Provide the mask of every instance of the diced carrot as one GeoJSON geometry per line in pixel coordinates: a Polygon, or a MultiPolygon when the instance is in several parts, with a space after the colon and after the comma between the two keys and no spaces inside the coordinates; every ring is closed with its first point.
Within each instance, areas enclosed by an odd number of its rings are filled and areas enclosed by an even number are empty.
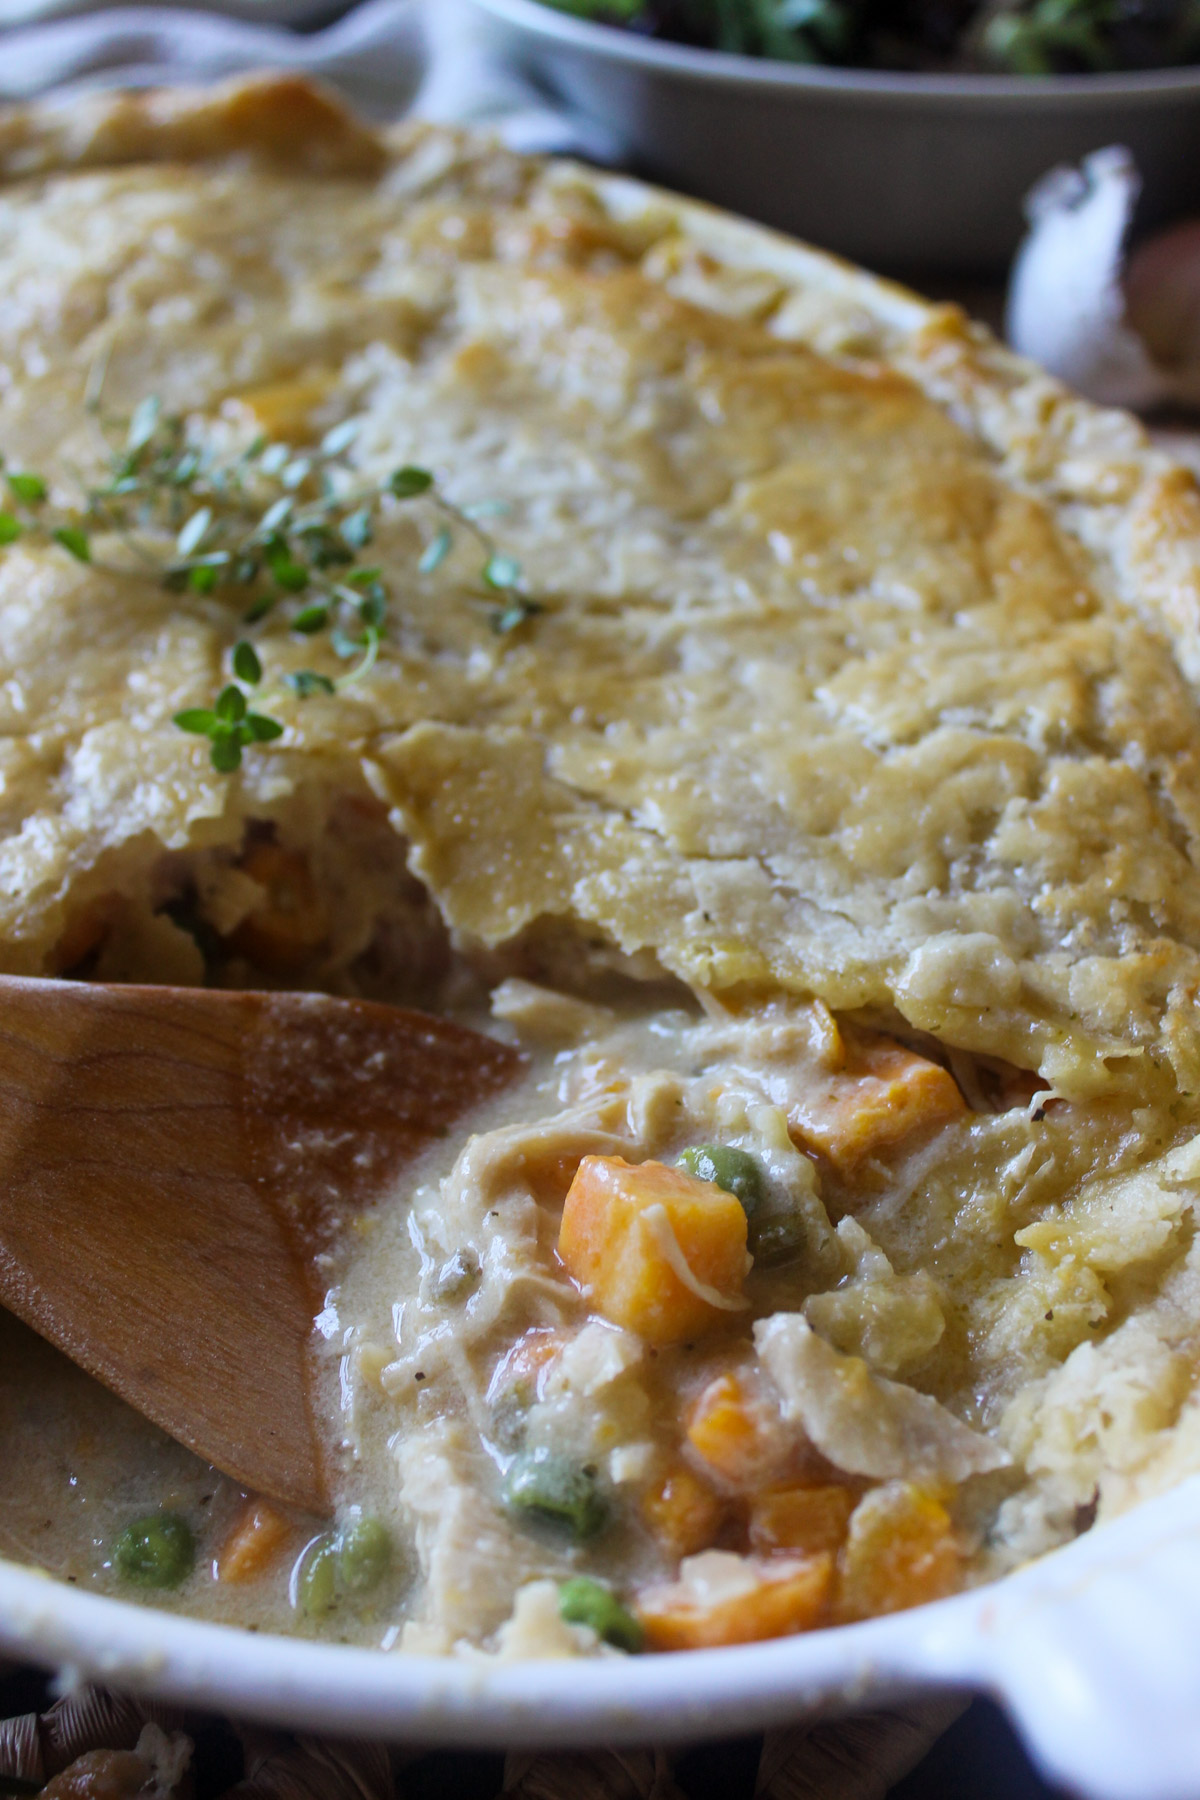
{"type": "Polygon", "coordinates": [[[557,1250],[565,1266],[602,1316],[656,1344],[679,1342],[710,1329],[728,1312],[742,1310],[741,1287],[749,1267],[746,1214],[735,1197],[712,1184],[652,1160],[635,1166],[618,1157],[589,1156],[581,1161],[564,1204],[557,1250]]]}
{"type": "Polygon", "coordinates": [[[890,1038],[847,1033],[846,1063],[841,1070],[823,1075],[791,1105],[788,1116],[791,1133],[803,1146],[824,1156],[840,1174],[849,1175],[867,1158],[884,1154],[919,1132],[923,1133],[962,1115],[967,1106],[951,1074],[945,1069],[890,1038]]]}
{"type": "Polygon", "coordinates": [[[740,1492],[754,1492],[782,1472],[793,1452],[793,1440],[783,1426],[777,1407],[771,1405],[737,1374],[725,1373],[708,1384],[688,1411],[685,1436],[691,1448],[725,1484],[740,1492]]]}
{"type": "Polygon", "coordinates": [[[893,1482],[867,1492],[851,1517],[847,1540],[840,1554],[838,1611],[841,1618],[857,1619],[905,1609],[950,1594],[960,1585],[963,1557],[949,1514],[934,1496],[911,1483],[893,1482]]]}
{"type": "Polygon", "coordinates": [[[240,923],[228,941],[234,950],[269,972],[283,974],[296,972],[316,950],[327,934],[328,920],[306,860],[300,853],[263,841],[251,846],[241,861],[241,870],[266,890],[265,901],[240,923]]]}
{"type": "Polygon", "coordinates": [[[679,1581],[643,1590],[634,1608],[645,1632],[647,1645],[654,1650],[684,1650],[760,1641],[811,1629],[824,1621],[832,1585],[834,1564],[829,1553],[802,1558],[743,1559],[715,1551],[684,1561],[679,1581]]]}
{"type": "Polygon", "coordinates": [[[845,1539],[850,1518],[858,1497],[852,1490],[840,1485],[794,1486],[770,1490],[756,1497],[750,1508],[749,1534],[751,1546],[759,1552],[796,1551],[811,1554],[837,1551],[845,1539]]]}
{"type": "Polygon", "coordinates": [[[676,1461],[644,1496],[641,1503],[643,1515],[665,1551],[677,1557],[689,1556],[712,1546],[724,1520],[725,1509],[719,1498],[687,1465],[676,1461]]]}
{"type": "Polygon", "coordinates": [[[303,444],[315,437],[314,414],[328,400],[334,384],[331,374],[323,373],[306,377],[261,385],[241,392],[226,399],[221,409],[224,416],[270,438],[290,444],[303,444]]]}
{"type": "Polygon", "coordinates": [[[261,1496],[250,1496],[240,1510],[215,1559],[214,1572],[219,1581],[238,1584],[254,1581],[265,1571],[294,1530],[293,1521],[261,1496]]]}

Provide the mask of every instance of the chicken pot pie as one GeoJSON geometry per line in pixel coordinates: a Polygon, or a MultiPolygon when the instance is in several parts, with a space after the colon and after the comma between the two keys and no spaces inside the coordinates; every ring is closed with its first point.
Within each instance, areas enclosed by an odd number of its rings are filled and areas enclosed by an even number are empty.
{"type": "Polygon", "coordinates": [[[340,1476],[337,1520],[309,1521],[206,1470],[8,1320],[2,1323],[0,1544],[72,1580],[234,1621],[409,1649],[576,1656],[737,1643],[893,1611],[1000,1573],[1199,1466],[1200,1083],[1200,494],[1125,417],[1084,406],[962,318],[774,236],[640,186],[419,125],[377,137],[306,86],[274,81],[10,113],[0,124],[0,442],[6,486],[0,559],[0,967],[78,979],[319,987],[447,1010],[523,1047],[527,1074],[341,1232],[313,1352],[340,1476]]]}

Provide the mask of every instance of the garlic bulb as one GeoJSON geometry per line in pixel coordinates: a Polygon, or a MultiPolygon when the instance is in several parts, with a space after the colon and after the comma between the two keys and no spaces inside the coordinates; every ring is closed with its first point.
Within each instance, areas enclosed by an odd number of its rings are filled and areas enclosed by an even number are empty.
{"type": "Polygon", "coordinates": [[[1079,169],[1057,168],[1036,185],[1025,203],[1031,227],[1014,263],[1007,302],[1006,331],[1012,345],[1094,400],[1146,410],[1167,404],[1200,406],[1200,221],[1183,222],[1147,240],[1126,263],[1126,241],[1141,183],[1129,151],[1114,145],[1091,154],[1079,169]]]}

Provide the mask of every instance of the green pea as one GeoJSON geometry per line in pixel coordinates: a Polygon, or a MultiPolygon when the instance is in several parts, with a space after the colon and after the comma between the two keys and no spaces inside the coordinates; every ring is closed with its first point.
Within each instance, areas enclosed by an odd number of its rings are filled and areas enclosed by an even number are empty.
{"type": "Polygon", "coordinates": [[[811,1225],[798,1209],[784,1207],[755,1215],[751,1223],[748,1236],[748,1244],[757,1268],[779,1267],[799,1260],[810,1251],[811,1225]]]}
{"type": "Polygon", "coordinates": [[[750,1218],[760,1206],[765,1196],[762,1172],[757,1159],[747,1152],[734,1147],[708,1144],[689,1147],[677,1158],[677,1166],[701,1180],[712,1183],[737,1198],[750,1218]]]}
{"type": "Polygon", "coordinates": [[[348,1522],[338,1534],[338,1572],[342,1586],[352,1594],[364,1594],[378,1587],[389,1572],[393,1555],[392,1540],[385,1526],[374,1516],[365,1515],[348,1522]]]}
{"type": "Polygon", "coordinates": [[[749,1222],[748,1245],[758,1268],[778,1267],[800,1260],[810,1249],[811,1226],[802,1211],[785,1201],[768,1195],[759,1162],[749,1153],[730,1146],[700,1145],[683,1150],[676,1163],[697,1178],[711,1182],[735,1196],[743,1206],[749,1222]]]}
{"type": "Polygon", "coordinates": [[[509,1468],[504,1485],[504,1504],[514,1515],[555,1526],[579,1542],[597,1536],[607,1522],[609,1508],[597,1490],[594,1475],[586,1469],[544,1450],[520,1453],[509,1468]]]}
{"type": "Polygon", "coordinates": [[[338,1598],[339,1552],[337,1533],[327,1532],[312,1540],[305,1548],[293,1570],[292,1595],[293,1607],[312,1618],[319,1618],[331,1611],[338,1598]]]}
{"type": "Polygon", "coordinates": [[[622,1605],[608,1588],[593,1579],[578,1576],[565,1582],[560,1586],[560,1614],[564,1621],[588,1626],[605,1642],[634,1655],[642,1649],[644,1641],[643,1629],[637,1619],[622,1605]]]}
{"type": "Polygon", "coordinates": [[[119,1576],[129,1583],[150,1588],[171,1588],[179,1586],[192,1572],[195,1562],[195,1542],[191,1529],[181,1516],[172,1512],[160,1512],[137,1519],[126,1527],[113,1545],[112,1564],[119,1576]]]}

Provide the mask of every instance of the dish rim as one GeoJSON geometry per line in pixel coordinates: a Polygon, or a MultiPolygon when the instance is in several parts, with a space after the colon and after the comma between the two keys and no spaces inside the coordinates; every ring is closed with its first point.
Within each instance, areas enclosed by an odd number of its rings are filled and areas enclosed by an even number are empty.
{"type": "Polygon", "coordinates": [[[60,1668],[62,1684],[91,1679],[193,1706],[202,1705],[308,1731],[356,1732],[424,1746],[554,1748],[682,1742],[864,1710],[938,1691],[988,1691],[1010,1709],[1047,1777],[1102,1800],[1191,1800],[1200,1753],[1200,1660],[1193,1623],[1200,1601],[1200,1476],[1195,1476],[994,1582],[909,1611],[757,1644],[646,1656],[500,1662],[480,1656],[443,1657],[317,1643],[206,1621],[80,1590],[36,1569],[0,1559],[0,1651],[60,1668]]]}
{"type": "Polygon", "coordinates": [[[970,1682],[912,1664],[913,1637],[968,1636],[995,1583],[899,1614],[758,1643],[690,1652],[500,1661],[477,1652],[440,1655],[323,1642],[231,1625],[72,1587],[53,1575],[0,1558],[0,1650],[69,1668],[75,1677],[113,1680],[131,1689],[310,1730],[358,1730],[428,1741],[431,1731],[458,1745],[495,1749],[525,1743],[554,1747],[657,1741],[691,1741],[787,1720],[831,1705],[970,1682]]]}
{"type": "Polygon", "coordinates": [[[1018,76],[870,70],[786,63],[643,37],[616,26],[578,18],[540,0],[473,0],[477,6],[511,26],[577,50],[714,85],[738,86],[843,98],[873,98],[902,107],[954,106],[964,101],[981,103],[1006,111],[1032,105],[1039,111],[1066,105],[1076,110],[1119,98],[1132,105],[1153,106],[1166,97],[1200,96],[1200,65],[1091,75],[1018,76]]]}

